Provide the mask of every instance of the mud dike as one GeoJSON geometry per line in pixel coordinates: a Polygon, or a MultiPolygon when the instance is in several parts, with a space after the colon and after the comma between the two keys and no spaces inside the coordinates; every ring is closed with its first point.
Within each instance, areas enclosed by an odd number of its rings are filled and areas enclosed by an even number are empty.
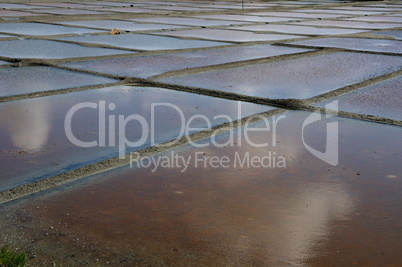
{"type": "Polygon", "coordinates": [[[0,3],[0,163],[1,242],[28,252],[29,263],[48,266],[53,264],[130,266],[137,265],[225,265],[309,266],[334,265],[401,266],[401,236],[402,108],[402,5],[397,1],[329,1],[178,1],[138,1],[122,2],[104,1],[74,2],[52,1],[9,1],[0,3]]]}

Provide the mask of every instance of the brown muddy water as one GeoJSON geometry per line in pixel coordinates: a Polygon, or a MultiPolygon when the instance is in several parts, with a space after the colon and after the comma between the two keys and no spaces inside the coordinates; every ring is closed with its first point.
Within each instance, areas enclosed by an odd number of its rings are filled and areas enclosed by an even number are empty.
{"type": "MultiPolygon", "coordinates": [[[[244,133],[235,133],[236,142],[234,146],[198,148],[187,146],[174,151],[168,151],[160,156],[171,158],[175,155],[187,158],[191,157],[189,166],[183,173],[183,165],[153,170],[155,164],[147,168],[148,162],[114,170],[65,187],[32,196],[3,206],[1,219],[2,239],[28,250],[32,263],[62,258],[65,264],[99,263],[124,266],[141,265],[251,265],[255,266],[362,265],[396,266],[401,263],[399,254],[401,247],[400,236],[396,235],[400,228],[401,172],[400,128],[338,118],[339,128],[343,134],[340,140],[340,163],[334,167],[324,164],[307,151],[300,140],[298,130],[309,113],[288,112],[278,125],[278,138],[274,147],[271,132],[254,132],[248,135],[253,143],[270,143],[267,148],[255,148],[247,143],[244,133]],[[252,157],[271,157],[259,167],[242,166],[232,160],[226,168],[214,168],[208,157],[244,158],[247,153],[252,157]]],[[[325,140],[325,123],[310,125],[306,132],[309,136],[305,141],[314,148],[321,149],[325,140]]],[[[231,138],[227,132],[215,138],[216,143],[223,144],[231,138]]],[[[262,121],[252,127],[266,127],[262,121]]],[[[210,138],[199,143],[210,143],[210,138]]]]}

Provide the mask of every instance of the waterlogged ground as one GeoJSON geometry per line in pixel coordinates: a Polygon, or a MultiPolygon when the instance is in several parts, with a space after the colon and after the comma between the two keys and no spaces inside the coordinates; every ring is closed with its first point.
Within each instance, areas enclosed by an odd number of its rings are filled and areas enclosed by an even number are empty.
{"type": "Polygon", "coordinates": [[[35,266],[164,266],[402,266],[401,214],[402,136],[401,51],[402,5],[396,1],[377,2],[319,1],[189,1],[89,1],[77,2],[36,0],[28,3],[16,1],[0,3],[0,246],[7,243],[18,251],[26,250],[29,264],[35,266]]]}
{"type": "MultiPolygon", "coordinates": [[[[127,167],[94,176],[86,180],[4,206],[2,231],[5,239],[21,244],[37,257],[32,262],[50,261],[48,246],[52,246],[52,255],[58,258],[64,257],[64,263],[84,261],[93,264],[98,260],[103,263],[128,265],[135,264],[174,265],[178,262],[184,265],[325,265],[328,261],[335,265],[395,265],[399,263],[400,240],[396,233],[400,224],[400,198],[401,148],[401,128],[345,119],[338,119],[340,130],[344,133],[340,139],[340,163],[334,167],[323,164],[306,149],[296,134],[308,114],[288,111],[278,123],[279,136],[274,147],[271,132],[251,132],[246,136],[254,144],[269,143],[265,148],[254,148],[247,140],[243,127],[233,135],[238,143],[233,146],[196,148],[189,146],[167,152],[127,167]],[[12,236],[9,226],[22,228],[24,233],[12,236]],[[216,159],[225,161],[225,169],[219,168],[216,159]],[[249,165],[247,158],[261,158],[249,165]]],[[[305,129],[306,142],[313,147],[322,149],[326,130],[325,123],[318,123],[305,129]]],[[[232,139],[228,133],[198,143],[206,144],[214,142],[223,145],[232,139]]],[[[266,124],[261,122],[250,126],[266,129],[266,124]]]]}

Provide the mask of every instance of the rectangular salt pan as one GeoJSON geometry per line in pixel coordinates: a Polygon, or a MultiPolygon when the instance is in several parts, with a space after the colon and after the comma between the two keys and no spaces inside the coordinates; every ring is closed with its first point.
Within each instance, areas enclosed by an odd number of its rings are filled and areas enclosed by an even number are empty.
{"type": "Polygon", "coordinates": [[[46,10],[41,10],[33,11],[31,12],[40,13],[50,14],[63,15],[87,15],[91,14],[95,15],[104,14],[108,14],[104,12],[100,12],[92,10],[73,9],[44,9],[46,10]]]}
{"type": "Polygon", "coordinates": [[[3,38],[16,37],[11,35],[0,34],[0,38],[3,38]]]}
{"type": "Polygon", "coordinates": [[[9,33],[23,35],[49,35],[72,34],[76,34],[93,33],[102,32],[102,31],[90,29],[78,28],[68,27],[48,24],[40,23],[2,23],[0,26],[0,32],[4,32],[9,33]]]}
{"type": "Polygon", "coordinates": [[[192,18],[170,17],[156,17],[154,18],[143,18],[133,19],[134,21],[151,23],[155,22],[158,23],[175,24],[179,25],[200,26],[210,26],[227,25],[243,23],[245,22],[234,21],[218,20],[212,20],[197,18],[192,18]]]}
{"type": "Polygon", "coordinates": [[[365,51],[384,52],[398,53],[402,53],[402,47],[400,41],[392,40],[365,39],[359,38],[324,38],[320,39],[315,39],[295,42],[291,44],[321,47],[334,47],[348,49],[365,51]]]}
{"type": "Polygon", "coordinates": [[[355,15],[379,15],[383,13],[385,12],[367,11],[357,11],[341,10],[327,9],[323,9],[317,10],[319,9],[309,10],[304,9],[302,10],[295,10],[292,12],[309,13],[331,13],[336,14],[355,15]]]}
{"type": "Polygon", "coordinates": [[[169,71],[212,65],[221,64],[230,62],[254,59],[287,54],[305,52],[310,50],[303,49],[265,45],[255,45],[253,46],[243,46],[227,48],[220,48],[180,53],[173,53],[156,55],[136,56],[128,58],[123,58],[66,63],[64,66],[81,69],[89,70],[104,73],[145,78],[154,75],[169,71]]]}
{"type": "Polygon", "coordinates": [[[320,20],[318,21],[306,21],[290,23],[293,24],[301,25],[320,26],[339,27],[352,28],[373,29],[384,29],[400,27],[402,26],[400,24],[390,23],[371,23],[367,22],[347,21],[339,21],[341,20],[334,21],[326,20],[328,21],[320,20]]]}
{"type": "Polygon", "coordinates": [[[41,66],[31,66],[33,67],[9,68],[0,68],[0,77],[3,77],[0,81],[0,96],[5,96],[16,95],[35,92],[61,89],[110,83],[117,82],[116,80],[106,78],[92,75],[54,68],[41,66]]]}
{"type": "MultiPolygon", "coordinates": [[[[369,22],[376,21],[381,22],[398,23],[402,23],[402,17],[384,16],[369,16],[367,17],[348,18],[344,20],[359,21],[364,21],[369,22]]],[[[402,28],[402,25],[401,26],[402,28]]]]}
{"type": "Polygon", "coordinates": [[[398,11],[402,11],[402,9],[394,8],[396,7],[390,8],[385,8],[377,7],[379,8],[373,7],[337,7],[333,9],[348,10],[355,10],[372,11],[389,11],[393,12],[398,11]]]}
{"type": "Polygon", "coordinates": [[[370,78],[399,70],[402,66],[402,62],[399,57],[393,56],[378,55],[355,53],[334,53],[336,54],[321,55],[281,61],[277,62],[253,65],[201,73],[161,80],[168,83],[200,87],[245,95],[269,98],[307,98],[322,94],[349,85],[363,81],[370,78]]]}
{"type": "Polygon", "coordinates": [[[88,3],[92,5],[110,6],[129,6],[134,3],[120,2],[111,2],[103,1],[97,2],[93,1],[95,2],[80,2],[78,3],[84,4],[88,4],[88,3]]]}
{"type": "Polygon", "coordinates": [[[171,6],[155,6],[155,10],[159,10],[176,11],[193,11],[202,10],[200,11],[209,10],[214,10],[210,8],[207,8],[193,7],[189,7],[171,6]]]}
{"type": "Polygon", "coordinates": [[[15,58],[31,58],[54,59],[82,57],[87,57],[119,54],[136,53],[134,52],[113,49],[101,48],[87,47],[74,44],[60,42],[47,40],[41,40],[26,39],[20,40],[4,41],[0,42],[0,56],[15,58]]]}
{"type": "Polygon", "coordinates": [[[263,17],[244,15],[205,15],[203,16],[195,16],[195,17],[207,19],[229,20],[239,21],[256,22],[273,22],[286,21],[293,20],[289,18],[273,17],[263,17]]]}
{"type": "Polygon", "coordinates": [[[234,42],[239,42],[262,41],[270,41],[290,39],[296,38],[300,38],[300,36],[293,35],[277,34],[256,34],[251,32],[243,31],[230,30],[212,29],[198,29],[194,30],[185,30],[169,32],[158,32],[153,34],[167,35],[171,36],[192,37],[205,39],[212,40],[216,40],[234,42]]]}
{"type": "Polygon", "coordinates": [[[73,8],[86,8],[99,7],[96,5],[92,5],[89,3],[85,4],[69,3],[32,3],[31,5],[35,6],[35,8],[40,8],[41,6],[48,7],[56,7],[73,8]]]}
{"type": "Polygon", "coordinates": [[[333,99],[316,104],[314,106],[322,107],[331,102],[337,99],[339,110],[361,114],[378,116],[402,121],[402,77],[399,77],[378,83],[343,95],[335,99],[333,99]]]}
{"type": "Polygon", "coordinates": [[[254,13],[249,13],[250,15],[263,16],[273,16],[286,17],[305,18],[335,18],[344,16],[345,15],[329,14],[308,14],[292,12],[256,12],[254,13]]]}
{"type": "Polygon", "coordinates": [[[227,45],[229,43],[219,42],[206,41],[192,40],[186,40],[175,38],[149,35],[141,34],[121,34],[114,36],[110,35],[96,36],[76,37],[60,38],[60,40],[75,41],[75,42],[92,43],[111,45],[111,46],[128,48],[132,49],[147,50],[160,50],[177,49],[194,48],[207,47],[227,45]]]}
{"type": "MultiPolygon", "coordinates": [[[[157,13],[159,12],[155,10],[148,9],[134,8],[107,8],[103,7],[105,8],[98,8],[93,10],[103,11],[116,12],[116,13],[120,12],[125,13],[157,13]]],[[[164,12],[162,11],[158,11],[161,12],[164,12]]]]}
{"type": "Polygon", "coordinates": [[[117,30],[134,31],[155,30],[172,29],[183,28],[185,27],[170,25],[152,24],[138,23],[125,21],[111,20],[90,20],[88,21],[67,21],[57,22],[57,23],[69,25],[75,25],[87,27],[99,28],[108,30],[112,30],[114,28],[119,29],[117,30]]]}
{"type": "Polygon", "coordinates": [[[44,8],[46,7],[39,7],[30,5],[18,4],[2,3],[0,3],[0,9],[23,9],[44,8]]]}
{"type": "Polygon", "coordinates": [[[350,34],[364,32],[364,30],[348,29],[327,28],[323,28],[304,26],[284,25],[280,25],[267,24],[263,25],[248,26],[234,27],[230,28],[239,30],[258,31],[264,31],[288,33],[293,34],[316,35],[329,35],[346,34],[350,34]]]}
{"type": "Polygon", "coordinates": [[[402,38],[402,30],[397,30],[395,31],[386,31],[370,33],[370,34],[377,35],[382,35],[392,37],[396,39],[401,40],[402,38]]]}
{"type": "Polygon", "coordinates": [[[16,17],[33,16],[37,16],[40,14],[35,14],[27,12],[20,11],[4,10],[0,10],[0,17],[16,17]]]}

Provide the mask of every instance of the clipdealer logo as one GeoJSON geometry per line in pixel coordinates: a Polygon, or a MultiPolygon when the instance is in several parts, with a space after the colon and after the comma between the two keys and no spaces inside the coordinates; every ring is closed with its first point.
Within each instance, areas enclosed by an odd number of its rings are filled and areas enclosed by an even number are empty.
{"type": "MultiPolygon", "coordinates": [[[[304,133],[305,127],[308,125],[318,121],[323,120],[323,114],[316,112],[314,112],[307,117],[303,123],[302,128],[302,140],[303,144],[308,151],[318,158],[327,163],[333,166],[337,166],[339,161],[339,143],[338,141],[339,137],[338,122],[328,122],[326,126],[326,148],[325,152],[318,151],[310,146],[305,142],[304,133]]],[[[326,105],[325,104],[325,109],[328,109],[334,112],[334,115],[330,114],[325,114],[325,118],[329,119],[335,116],[338,112],[338,101],[336,100],[326,105]]]]}
{"type": "MultiPolygon", "coordinates": [[[[168,143],[173,145],[180,137],[186,137],[189,144],[197,148],[209,146],[221,147],[230,146],[242,146],[242,137],[249,146],[257,148],[269,147],[269,142],[255,143],[249,137],[249,132],[262,131],[271,132],[271,146],[275,148],[278,122],[287,116],[284,114],[268,118],[260,117],[265,123],[265,128],[254,128],[246,122],[244,127],[228,127],[230,139],[221,144],[215,137],[219,132],[210,134],[210,142],[204,144],[196,143],[189,137],[192,133],[204,130],[211,130],[213,123],[209,118],[201,114],[195,114],[186,120],[184,113],[178,106],[170,103],[151,103],[150,108],[150,116],[149,120],[138,114],[124,115],[106,114],[116,109],[116,105],[111,102],[107,106],[105,100],[97,103],[87,102],[77,104],[69,110],[64,121],[65,133],[70,142],[79,147],[87,148],[99,146],[118,147],[120,159],[125,159],[127,146],[131,149],[140,147],[145,145],[150,146],[161,145],[155,141],[155,121],[158,107],[170,108],[177,113],[180,120],[180,130],[178,136],[168,143]],[[84,141],[77,138],[73,133],[72,124],[73,117],[88,109],[98,110],[98,140],[84,141]],[[138,123],[142,134],[135,140],[128,140],[126,134],[128,122],[138,123]],[[202,120],[207,126],[201,129],[195,122],[202,120]]],[[[305,127],[318,121],[331,119],[334,115],[324,114],[313,112],[304,121],[301,129],[302,143],[307,150],[316,157],[333,166],[338,165],[338,122],[327,122],[326,141],[326,148],[325,152],[318,151],[306,143],[305,136],[305,127]]],[[[257,158],[247,153],[243,155],[236,154],[234,159],[230,160],[224,157],[219,159],[217,157],[203,158],[204,165],[212,168],[216,166],[225,167],[229,163],[238,165],[243,161],[242,165],[254,167],[286,167],[285,158],[272,151],[267,151],[267,155],[257,158]]],[[[173,166],[172,162],[179,164],[178,158],[174,156],[175,160],[140,158],[138,152],[131,152],[129,160],[137,162],[137,166],[173,166]],[[150,164],[145,164],[146,160],[150,164]]],[[[337,115],[338,107],[337,101],[332,102],[324,107],[337,115]]],[[[226,114],[213,116],[213,120],[224,119],[233,126],[233,120],[226,114]]],[[[194,164],[202,162],[198,154],[193,156],[194,164]]],[[[237,120],[241,119],[241,104],[238,102],[238,115],[237,120]]],[[[186,167],[186,162],[190,162],[190,159],[181,159],[182,165],[186,167]]]]}

